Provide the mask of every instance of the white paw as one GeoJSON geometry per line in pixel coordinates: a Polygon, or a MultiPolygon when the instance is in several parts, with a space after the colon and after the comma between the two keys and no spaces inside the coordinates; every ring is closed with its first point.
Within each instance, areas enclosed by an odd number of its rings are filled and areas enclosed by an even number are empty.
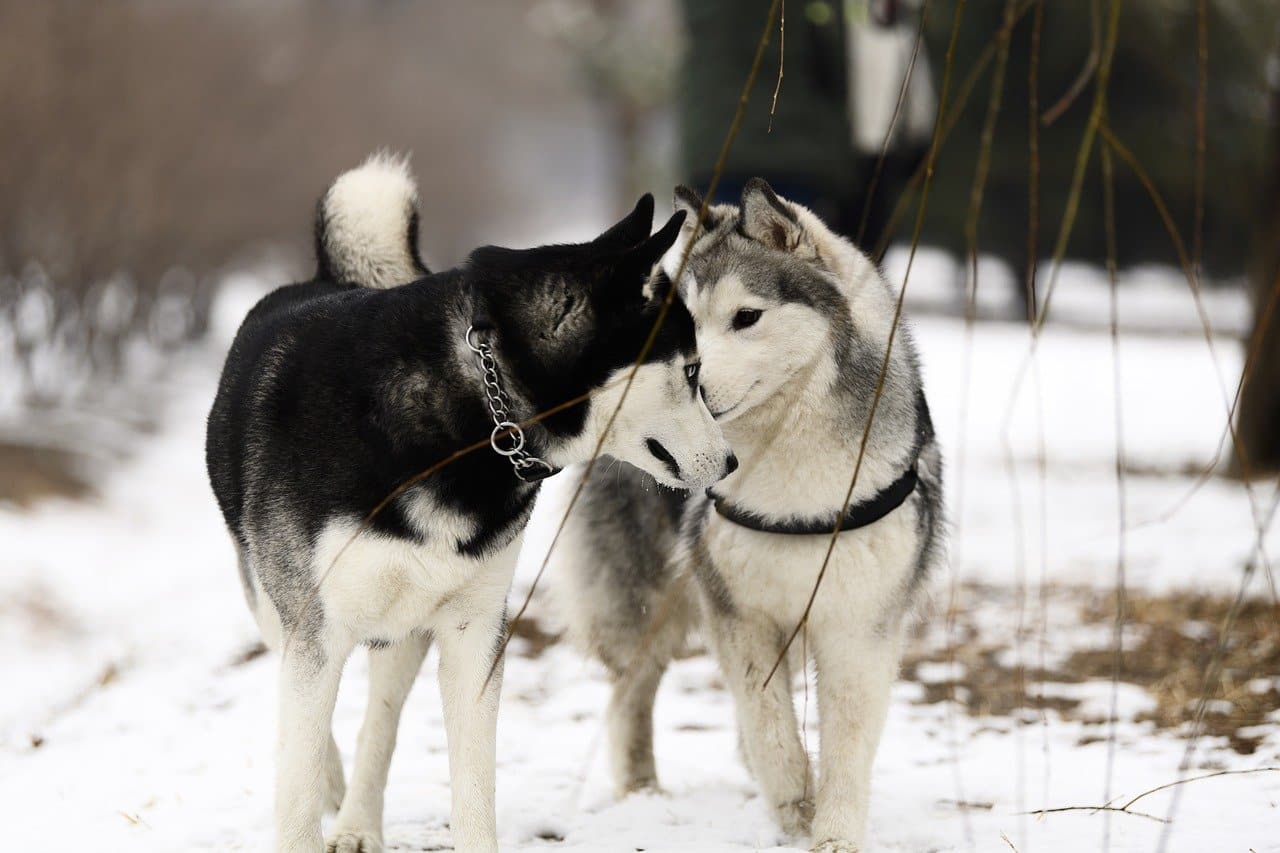
{"type": "Polygon", "coordinates": [[[859,853],[863,850],[862,846],[852,841],[837,839],[829,839],[816,843],[811,849],[811,853],[859,853]]]}
{"type": "Polygon", "coordinates": [[[808,834],[814,815],[814,802],[807,799],[800,799],[779,805],[776,810],[776,815],[778,823],[783,832],[791,836],[803,836],[808,834]]]}
{"type": "Polygon", "coordinates": [[[668,792],[661,788],[655,779],[652,779],[644,781],[629,783],[625,788],[619,790],[617,799],[621,800],[633,796],[654,796],[668,798],[668,792]]]}
{"type": "Polygon", "coordinates": [[[382,853],[383,847],[380,835],[372,832],[356,830],[335,829],[326,842],[326,853],[382,853]]]}

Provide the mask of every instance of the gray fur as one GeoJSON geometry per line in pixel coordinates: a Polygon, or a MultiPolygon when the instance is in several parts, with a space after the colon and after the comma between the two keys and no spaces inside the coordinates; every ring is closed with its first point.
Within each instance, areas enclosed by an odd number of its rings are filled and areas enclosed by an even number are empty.
{"type": "MultiPolygon", "coordinates": [[[[808,429],[822,432],[812,446],[786,445],[797,470],[839,471],[844,482],[861,447],[881,372],[885,373],[854,500],[866,499],[915,463],[919,478],[917,489],[887,520],[840,537],[885,537],[886,524],[898,523],[883,553],[906,555],[893,564],[892,586],[861,619],[814,636],[821,691],[865,680],[884,695],[867,699],[872,719],[887,702],[887,667],[896,666],[901,625],[918,606],[931,572],[944,560],[943,464],[926,403],[913,336],[904,322],[896,332],[887,366],[884,359],[897,297],[877,269],[807,212],[777,197],[763,182],[750,182],[741,204],[712,206],[676,284],[697,325],[704,380],[715,356],[707,341],[717,333],[732,339],[717,305],[717,287],[741,288],[767,311],[799,305],[819,318],[804,327],[820,330],[811,367],[787,375],[773,395],[734,415],[724,428],[745,468],[750,468],[762,417],[778,399],[783,421],[799,405],[808,429]],[[785,395],[810,376],[830,375],[829,384],[794,403],[785,395]],[[870,660],[860,672],[859,655],[870,660]]],[[[626,469],[592,477],[585,487],[554,572],[570,637],[607,665],[616,682],[608,718],[618,793],[656,785],[652,753],[652,708],[659,679],[688,623],[655,626],[654,602],[695,586],[702,609],[701,621],[737,701],[745,755],[784,829],[797,834],[814,827],[815,850],[858,849],[865,820],[865,783],[836,784],[831,790],[860,789],[857,802],[836,802],[819,788],[815,812],[809,773],[785,696],[788,671],[804,666],[795,647],[766,694],[761,683],[796,620],[775,613],[717,552],[711,532],[724,526],[704,494],[688,496],[679,526],[658,505],[651,479],[626,469]],[[633,665],[619,671],[618,661],[630,659],[633,665]]],[[[787,564],[788,541],[809,538],[750,532],[758,538],[740,546],[736,559],[765,544],[780,582],[792,571],[813,571],[814,565],[787,564]]],[[[683,239],[689,240],[700,198],[681,188],[675,206],[690,211],[683,239]]],[[[781,521],[807,516],[805,512],[775,506],[758,514],[781,521]]],[[[853,747],[834,742],[829,763],[823,733],[824,773],[853,747]]],[[[673,280],[680,271],[679,243],[662,265],[673,280]]],[[[809,582],[782,609],[800,611],[809,582]]],[[[795,542],[796,553],[812,554],[812,543],[795,542]]],[[[861,754],[854,763],[869,774],[869,758],[861,754]]],[[[733,474],[715,489],[742,484],[733,474]]]]}

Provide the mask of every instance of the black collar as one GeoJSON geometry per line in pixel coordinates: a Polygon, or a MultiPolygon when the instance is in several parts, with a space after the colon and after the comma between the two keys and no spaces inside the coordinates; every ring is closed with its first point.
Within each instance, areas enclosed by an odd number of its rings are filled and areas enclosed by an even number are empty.
{"type": "Polygon", "coordinates": [[[801,535],[832,534],[839,520],[840,532],[858,529],[875,523],[902,505],[914,491],[918,482],[917,470],[914,463],[898,479],[866,501],[849,506],[841,518],[838,512],[825,517],[801,519],[774,522],[753,511],[741,509],[729,504],[725,498],[715,495],[709,487],[706,493],[712,500],[717,513],[734,524],[761,532],[789,535],[801,535]]]}

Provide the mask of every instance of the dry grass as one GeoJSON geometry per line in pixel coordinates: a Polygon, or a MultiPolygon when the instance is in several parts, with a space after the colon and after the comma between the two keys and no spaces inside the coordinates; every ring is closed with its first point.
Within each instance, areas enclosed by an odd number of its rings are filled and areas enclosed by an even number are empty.
{"type": "MultiPolygon", "coordinates": [[[[1043,668],[1013,664],[1020,641],[1023,660],[1030,660],[1037,638],[1029,632],[1020,639],[985,623],[983,607],[965,606],[956,611],[956,643],[953,651],[923,641],[915,643],[903,664],[903,679],[921,682],[924,704],[954,700],[970,715],[1035,719],[1042,710],[1101,727],[1106,721],[1085,710],[1082,699],[1039,689],[1040,685],[1110,682],[1115,654],[1109,645],[1080,642],[1080,635],[1103,636],[1115,619],[1112,599],[1091,590],[1056,587],[1050,596],[1077,619],[1049,627],[1051,647],[1061,652],[1063,644],[1080,643],[1043,668]],[[957,666],[949,679],[923,679],[923,664],[945,664],[953,657],[957,666]]],[[[1151,699],[1152,706],[1131,719],[1182,735],[1190,733],[1209,662],[1220,640],[1219,630],[1232,603],[1229,598],[1191,593],[1129,596],[1125,647],[1118,674],[1120,683],[1141,687],[1151,699]]],[[[1280,621],[1270,603],[1261,600],[1245,603],[1225,646],[1222,679],[1210,696],[1203,722],[1203,734],[1221,739],[1239,754],[1253,754],[1263,739],[1258,727],[1276,728],[1275,716],[1280,710],[1280,621]]],[[[998,604],[1009,592],[987,587],[968,587],[966,599],[998,604]]],[[[1081,739],[1090,742],[1104,738],[1102,729],[1081,739]]]]}
{"type": "MultiPolygon", "coordinates": [[[[1157,703],[1152,711],[1138,715],[1138,721],[1152,721],[1162,729],[1182,729],[1192,722],[1210,661],[1220,641],[1219,631],[1232,602],[1224,598],[1182,593],[1161,597],[1134,597],[1128,602],[1132,622],[1143,627],[1141,642],[1122,656],[1119,680],[1143,687],[1157,703]]],[[[1255,734],[1241,734],[1241,729],[1266,725],[1274,712],[1280,711],[1280,621],[1271,603],[1261,600],[1244,603],[1225,645],[1220,685],[1211,693],[1203,724],[1205,735],[1226,738],[1236,752],[1251,755],[1263,739],[1255,734]]],[[[1088,678],[1110,678],[1112,655],[1110,649],[1076,651],[1066,665],[1069,672],[1088,678]]],[[[1096,605],[1081,609],[1085,619],[1110,621],[1114,616],[1096,605]]]]}

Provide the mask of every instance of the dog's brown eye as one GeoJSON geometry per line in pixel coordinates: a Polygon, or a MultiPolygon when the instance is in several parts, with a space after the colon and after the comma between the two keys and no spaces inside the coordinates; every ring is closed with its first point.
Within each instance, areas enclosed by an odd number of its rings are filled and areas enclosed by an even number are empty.
{"type": "Polygon", "coordinates": [[[732,322],[734,330],[739,330],[747,328],[753,325],[761,318],[762,311],[755,309],[740,309],[735,315],[732,322]]]}

